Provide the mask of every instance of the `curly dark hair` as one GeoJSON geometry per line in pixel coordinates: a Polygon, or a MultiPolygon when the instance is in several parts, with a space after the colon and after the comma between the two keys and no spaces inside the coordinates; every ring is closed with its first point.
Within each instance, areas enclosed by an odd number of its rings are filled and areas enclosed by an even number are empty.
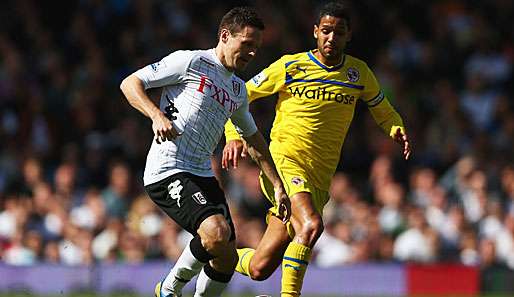
{"type": "Polygon", "coordinates": [[[318,16],[317,23],[319,24],[321,20],[324,16],[331,16],[343,19],[345,20],[348,27],[350,27],[350,13],[347,7],[343,2],[339,1],[332,1],[334,2],[329,2],[324,5],[320,10],[318,16]]]}

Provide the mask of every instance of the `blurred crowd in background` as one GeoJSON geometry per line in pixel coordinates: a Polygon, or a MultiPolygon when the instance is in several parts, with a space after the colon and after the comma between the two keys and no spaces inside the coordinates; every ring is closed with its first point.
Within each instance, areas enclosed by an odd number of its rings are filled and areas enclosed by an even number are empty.
{"type": "MultiPolygon", "coordinates": [[[[293,0],[289,1],[125,0],[84,0],[60,2],[59,9],[40,1],[17,0],[4,2],[0,14],[0,256],[3,262],[16,265],[30,265],[36,263],[61,263],[71,265],[177,259],[190,236],[163,214],[143,192],[142,177],[147,150],[152,140],[151,122],[128,105],[117,87],[123,78],[144,65],[155,62],[173,50],[215,47],[219,20],[230,7],[246,4],[255,6],[266,22],[264,43],[256,59],[241,76],[247,80],[283,54],[309,50],[315,47],[312,32],[319,1],[293,0]]],[[[366,61],[374,71],[386,94],[403,117],[414,147],[412,160],[401,161],[400,148],[383,134],[362,103],[359,107],[343,150],[341,162],[330,189],[331,200],[325,208],[325,231],[315,249],[314,263],[323,267],[352,263],[412,261],[425,263],[455,262],[482,267],[514,267],[514,84],[513,75],[514,41],[514,2],[510,0],[471,1],[459,0],[424,1],[420,0],[392,1],[352,1],[353,37],[346,52],[366,61]]],[[[257,167],[250,160],[228,173],[219,169],[221,145],[212,162],[220,182],[225,188],[235,222],[239,245],[255,247],[264,229],[267,204],[259,188],[257,167]]],[[[251,108],[259,127],[267,134],[272,124],[275,98],[257,101],[251,108]]],[[[159,97],[158,89],[151,96],[159,97]]]]}

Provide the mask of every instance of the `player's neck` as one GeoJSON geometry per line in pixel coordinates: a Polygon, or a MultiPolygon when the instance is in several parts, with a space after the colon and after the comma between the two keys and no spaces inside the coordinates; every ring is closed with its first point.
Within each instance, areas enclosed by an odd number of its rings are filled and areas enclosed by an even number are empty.
{"type": "Polygon", "coordinates": [[[317,50],[313,50],[313,53],[318,60],[326,66],[330,66],[330,67],[338,65],[342,63],[344,59],[344,54],[339,57],[336,59],[328,59],[320,53],[320,51],[316,49],[317,50]]]}
{"type": "Polygon", "coordinates": [[[216,56],[222,65],[230,72],[234,72],[234,69],[231,67],[227,66],[227,63],[225,55],[221,47],[218,45],[214,50],[216,56]]]}

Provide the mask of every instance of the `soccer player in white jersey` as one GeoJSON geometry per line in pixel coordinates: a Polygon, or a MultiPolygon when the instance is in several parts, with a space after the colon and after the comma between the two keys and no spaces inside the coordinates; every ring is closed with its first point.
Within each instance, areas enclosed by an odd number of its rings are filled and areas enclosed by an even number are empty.
{"type": "Polygon", "coordinates": [[[290,203],[269,152],[266,141],[258,130],[248,108],[247,94],[244,82],[233,73],[243,69],[254,56],[261,43],[264,24],[254,11],[247,7],[238,7],[231,10],[222,18],[218,33],[218,43],[215,49],[172,52],[160,61],[142,68],[124,79],[120,87],[130,104],[152,120],[152,127],[155,137],[148,154],[144,177],[145,188],[152,200],[169,216],[194,236],[167,276],[156,285],[155,293],[157,297],[181,296],[183,286],[194,276],[199,273],[194,296],[219,296],[231,278],[238,259],[236,251],[234,227],[225,197],[217,182],[211,169],[210,158],[223,133],[225,123],[230,118],[240,131],[252,150],[257,156],[256,161],[275,187],[275,197],[282,204],[281,215],[286,223],[290,212],[290,203]],[[159,108],[148,98],[145,89],[163,87],[159,108]]]}

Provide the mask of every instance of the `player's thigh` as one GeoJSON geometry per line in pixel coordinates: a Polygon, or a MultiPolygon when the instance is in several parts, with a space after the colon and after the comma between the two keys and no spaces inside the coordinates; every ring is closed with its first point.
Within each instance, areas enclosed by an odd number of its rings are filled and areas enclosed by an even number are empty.
{"type": "Polygon", "coordinates": [[[153,184],[145,186],[145,189],[153,201],[171,218],[183,228],[192,234],[196,235],[199,227],[204,220],[214,215],[222,215],[231,228],[231,235],[230,240],[234,240],[234,228],[226,200],[223,192],[214,177],[202,177],[193,175],[189,173],[178,173],[153,184]]]}
{"type": "Polygon", "coordinates": [[[255,269],[274,271],[282,261],[283,255],[287,247],[291,240],[286,227],[281,220],[275,216],[271,215],[268,219],[268,226],[260,242],[250,263],[251,266],[255,269]]]}
{"type": "MultiPolygon", "coordinates": [[[[211,216],[217,214],[221,214],[212,218],[208,215],[204,215],[204,220],[208,220],[214,222],[216,232],[226,232],[227,226],[230,230],[228,241],[233,242],[235,241],[235,229],[228,204],[225,195],[223,191],[220,187],[218,181],[213,177],[207,181],[198,177],[196,177],[203,193],[208,197],[207,199],[212,207],[216,209],[206,213],[211,213],[211,216]]],[[[199,223],[198,228],[200,228],[203,222],[199,223]]]]}
{"type": "MultiPolygon", "coordinates": [[[[293,203],[301,205],[307,209],[296,211],[297,216],[296,220],[292,218],[287,224],[287,229],[290,236],[292,239],[296,235],[297,226],[296,229],[292,223],[294,221],[301,225],[308,218],[316,217],[316,213],[318,213],[320,218],[323,213],[323,209],[329,199],[329,195],[327,191],[320,190],[302,176],[298,175],[295,171],[279,170],[279,171],[288,195],[293,203]],[[297,202],[293,202],[293,197],[299,197],[297,202]]],[[[274,191],[273,186],[269,180],[265,176],[261,174],[260,179],[261,187],[267,198],[271,201],[273,205],[269,210],[268,216],[272,215],[277,216],[278,214],[278,205],[274,198],[274,191]]],[[[296,212],[292,209],[293,216],[296,212]]]]}
{"type": "Polygon", "coordinates": [[[314,223],[321,223],[321,214],[315,204],[312,193],[306,192],[299,192],[290,197],[291,205],[291,216],[290,221],[297,235],[299,233],[308,225],[314,223]]]}
{"type": "Polygon", "coordinates": [[[303,220],[303,219],[317,215],[320,215],[315,205],[312,194],[309,192],[298,192],[290,197],[291,205],[291,213],[292,219],[299,220],[303,220]]]}

